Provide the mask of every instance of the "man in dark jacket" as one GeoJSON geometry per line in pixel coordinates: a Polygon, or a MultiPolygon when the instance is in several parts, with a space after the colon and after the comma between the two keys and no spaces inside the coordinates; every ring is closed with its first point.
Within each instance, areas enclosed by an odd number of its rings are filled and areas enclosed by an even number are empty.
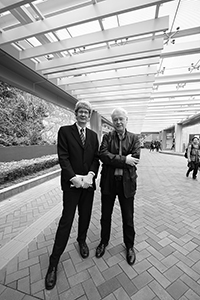
{"type": "Polygon", "coordinates": [[[139,161],[140,155],[140,143],[137,135],[127,131],[126,128],[128,118],[125,110],[121,108],[115,108],[111,115],[114,128],[113,132],[106,133],[103,138],[100,148],[100,160],[103,162],[100,185],[101,189],[101,240],[96,250],[96,257],[99,258],[103,256],[105,252],[105,249],[109,242],[111,229],[111,221],[114,204],[116,196],[118,196],[119,202],[121,208],[123,227],[123,237],[126,248],[126,258],[129,265],[133,265],[136,258],[135,252],[133,246],[134,244],[135,234],[133,218],[134,210],[134,197],[136,190],[136,180],[137,176],[136,171],[136,166],[139,161]]]}
{"type": "Polygon", "coordinates": [[[63,209],[61,219],[60,219],[50,260],[49,267],[45,279],[45,286],[47,290],[53,289],[56,283],[57,266],[60,258],[67,244],[75,214],[76,207],[78,207],[79,218],[78,221],[78,235],[77,240],[79,244],[80,252],[81,256],[84,258],[88,257],[89,251],[86,241],[87,233],[90,221],[95,187],[95,179],[99,168],[98,147],[99,146],[98,141],[97,134],[93,131],[87,128],[86,125],[90,118],[91,112],[91,106],[89,102],[85,101],[78,101],[75,107],[75,114],[77,122],[73,125],[65,126],[61,127],[58,133],[58,146],[57,144],[59,162],[61,167],[61,185],[63,192],[63,209]]]}

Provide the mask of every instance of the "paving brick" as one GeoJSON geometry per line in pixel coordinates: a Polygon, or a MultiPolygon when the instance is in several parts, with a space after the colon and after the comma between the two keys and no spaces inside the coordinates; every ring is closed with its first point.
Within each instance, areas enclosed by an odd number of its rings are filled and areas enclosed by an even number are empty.
{"type": "Polygon", "coordinates": [[[20,262],[19,263],[19,270],[35,265],[39,263],[39,259],[38,257],[35,257],[31,258],[27,260],[20,262]]]}
{"type": "Polygon", "coordinates": [[[132,266],[129,265],[126,260],[124,260],[120,262],[119,265],[125,274],[131,279],[132,279],[137,276],[137,273],[132,266]]]}
{"type": "Polygon", "coordinates": [[[160,253],[166,257],[176,251],[174,248],[169,245],[166,246],[159,251],[160,253]]]}
{"type": "Polygon", "coordinates": [[[87,271],[83,271],[79,273],[72,276],[68,278],[70,286],[72,287],[78,284],[83,282],[88,279],[89,279],[89,273],[87,271]]]}
{"type": "Polygon", "coordinates": [[[147,258],[148,261],[162,273],[167,270],[167,268],[161,261],[157,260],[154,256],[151,256],[147,258]]]}
{"type": "Polygon", "coordinates": [[[116,279],[118,278],[110,278],[112,279],[108,280],[99,286],[97,288],[102,298],[106,297],[107,296],[112,293],[119,288],[120,288],[120,284],[118,280],[116,279]]]}
{"type": "Polygon", "coordinates": [[[156,294],[159,299],[160,300],[174,300],[168,292],[158,283],[155,280],[151,282],[147,285],[150,287],[154,294],[156,294]]]}
{"type": "Polygon", "coordinates": [[[94,282],[95,285],[98,286],[105,282],[105,280],[103,276],[102,276],[100,271],[99,270],[96,266],[94,266],[90,268],[89,267],[88,272],[89,272],[91,277],[94,282]]]}
{"type": "Polygon", "coordinates": [[[98,290],[97,289],[92,280],[93,279],[90,279],[82,283],[82,285],[84,289],[88,299],[91,300],[100,300],[101,298],[101,297],[98,290]]]}
{"type": "Polygon", "coordinates": [[[139,290],[136,294],[131,297],[132,300],[150,300],[154,299],[155,295],[152,291],[148,286],[145,287],[139,290]]]}
{"type": "Polygon", "coordinates": [[[4,285],[0,284],[0,296],[1,294],[6,288],[4,285]]]}
{"type": "Polygon", "coordinates": [[[177,298],[177,300],[183,295],[184,295],[189,288],[188,286],[184,284],[181,280],[177,280],[169,286],[166,290],[172,297],[172,298],[176,300],[177,298]]]}
{"type": "Polygon", "coordinates": [[[1,299],[4,300],[4,299],[7,300],[19,300],[23,299],[24,295],[24,293],[22,293],[16,290],[10,288],[6,288],[0,295],[1,299]]]}
{"type": "Polygon", "coordinates": [[[153,247],[151,246],[147,248],[147,252],[148,251],[153,255],[159,260],[165,259],[164,258],[164,256],[158,251],[153,247]]]}
{"type": "Polygon", "coordinates": [[[193,267],[191,268],[186,265],[182,262],[178,262],[177,264],[177,268],[178,266],[182,271],[193,279],[197,281],[198,280],[200,279],[200,274],[194,271],[196,270],[193,267]]]}
{"type": "Polygon", "coordinates": [[[193,270],[200,274],[200,261],[197,262],[192,266],[193,270]]]}
{"type": "Polygon", "coordinates": [[[28,268],[27,268],[16,272],[14,272],[6,276],[6,279],[5,284],[8,284],[12,282],[27,276],[29,275],[29,271],[28,268]]]}
{"type": "Polygon", "coordinates": [[[119,254],[112,256],[111,257],[107,259],[106,263],[107,263],[109,267],[113,267],[112,266],[117,264],[123,260],[123,257],[119,254]]]}
{"type": "Polygon", "coordinates": [[[83,288],[81,284],[79,284],[75,286],[68,290],[63,293],[62,293],[58,296],[60,297],[59,300],[67,300],[65,299],[71,300],[78,299],[82,296],[85,294],[83,293],[85,293],[83,288]]]}
{"type": "Polygon", "coordinates": [[[124,289],[124,288],[121,287],[115,291],[114,290],[114,294],[117,300],[122,300],[120,299],[126,300],[130,300],[130,298],[124,289]]]}
{"type": "Polygon", "coordinates": [[[114,277],[122,272],[122,269],[117,265],[115,265],[111,267],[102,272],[102,274],[106,281],[107,280],[108,280],[114,277]]]}
{"type": "Polygon", "coordinates": [[[146,271],[141,274],[135,277],[132,281],[133,283],[137,288],[139,290],[147,285],[149,285],[147,284],[153,280],[153,277],[146,271]]]}
{"type": "Polygon", "coordinates": [[[18,280],[17,284],[17,288],[18,290],[27,294],[30,294],[30,280],[29,276],[27,276],[23,278],[18,280]]]}
{"type": "Polygon", "coordinates": [[[56,287],[58,291],[58,294],[60,294],[69,289],[70,289],[70,286],[67,278],[63,268],[59,267],[61,268],[58,268],[57,276],[57,280],[56,287]]]}
{"type": "Polygon", "coordinates": [[[150,269],[152,265],[145,259],[144,260],[140,262],[135,264],[134,266],[134,270],[139,274],[140,274],[149,269],[149,267],[150,269]]]}
{"type": "Polygon", "coordinates": [[[168,256],[162,260],[162,262],[165,266],[169,268],[176,264],[178,261],[178,259],[174,256],[176,255],[172,254],[168,256]]]}
{"type": "MultiPolygon", "coordinates": [[[[128,277],[128,276],[123,273],[122,273],[118,275],[117,278],[123,288],[126,292],[127,295],[128,293],[128,296],[132,296],[133,294],[137,292],[137,288],[136,287],[133,283],[128,277]]],[[[121,299],[123,299],[122,297],[121,299]]]]}
{"type": "Polygon", "coordinates": [[[153,277],[157,280],[157,282],[165,288],[170,285],[171,282],[164,276],[154,267],[150,268],[148,271],[152,276],[153,277]]]}

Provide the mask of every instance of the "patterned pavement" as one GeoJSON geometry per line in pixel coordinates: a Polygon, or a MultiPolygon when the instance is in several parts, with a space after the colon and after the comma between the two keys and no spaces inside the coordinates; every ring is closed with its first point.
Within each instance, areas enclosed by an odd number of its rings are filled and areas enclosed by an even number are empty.
{"type": "Polygon", "coordinates": [[[186,178],[186,161],[184,157],[153,152],[143,149],[140,163],[138,167],[138,189],[135,200],[135,216],[136,238],[135,247],[137,255],[136,263],[132,267],[127,264],[125,257],[125,250],[122,240],[122,228],[120,211],[117,200],[113,214],[111,239],[104,256],[97,260],[95,256],[95,249],[99,242],[100,224],[100,194],[99,187],[96,191],[92,217],[87,240],[90,251],[90,257],[83,260],[79,254],[76,238],[77,232],[77,214],[74,223],[69,242],[59,264],[57,286],[51,291],[45,291],[44,286],[44,279],[48,265],[48,260],[62,207],[62,194],[60,188],[59,176],[1,202],[0,203],[0,300],[31,300],[35,299],[70,300],[129,300],[195,300],[200,299],[200,180],[196,181],[191,178],[186,178]]]}

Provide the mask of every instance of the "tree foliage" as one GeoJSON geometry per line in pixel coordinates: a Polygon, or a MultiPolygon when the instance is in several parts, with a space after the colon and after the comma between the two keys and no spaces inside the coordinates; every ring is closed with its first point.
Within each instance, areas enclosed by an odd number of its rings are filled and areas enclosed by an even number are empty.
{"type": "Polygon", "coordinates": [[[42,144],[46,143],[42,139],[42,131],[44,128],[43,119],[48,116],[48,106],[45,101],[38,98],[2,82],[0,82],[0,145],[6,146],[17,145],[33,145],[42,144]]]}

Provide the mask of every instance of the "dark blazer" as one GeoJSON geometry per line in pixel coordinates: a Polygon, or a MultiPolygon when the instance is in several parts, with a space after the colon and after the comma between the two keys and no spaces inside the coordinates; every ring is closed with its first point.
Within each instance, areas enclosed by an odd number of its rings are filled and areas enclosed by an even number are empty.
{"type": "Polygon", "coordinates": [[[76,124],[72,124],[74,125],[63,126],[59,129],[58,136],[58,141],[57,148],[59,161],[61,168],[61,187],[63,191],[69,190],[71,184],[70,179],[76,175],[87,175],[89,171],[94,171],[95,175],[93,179],[93,188],[96,189],[95,183],[95,179],[97,175],[99,166],[98,149],[99,146],[97,134],[93,131],[87,128],[86,129],[86,139],[85,144],[83,147],[80,137],[76,124]]]}
{"type": "Polygon", "coordinates": [[[100,159],[103,163],[102,168],[100,185],[102,194],[110,194],[113,190],[115,178],[114,180],[114,173],[116,168],[120,168],[123,169],[123,180],[124,194],[126,198],[134,196],[137,187],[136,183],[137,175],[136,170],[137,170],[135,166],[130,166],[125,162],[127,154],[131,154],[136,158],[140,159],[140,142],[137,135],[130,132],[126,131],[125,135],[122,141],[122,155],[119,155],[119,139],[116,131],[114,131],[107,133],[103,136],[103,139],[101,144],[99,153],[100,159]]]}

